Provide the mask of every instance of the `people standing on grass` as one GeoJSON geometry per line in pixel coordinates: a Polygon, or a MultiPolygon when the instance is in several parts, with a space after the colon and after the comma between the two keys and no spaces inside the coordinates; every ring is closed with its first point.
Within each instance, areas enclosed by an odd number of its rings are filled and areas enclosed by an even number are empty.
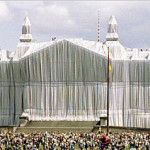
{"type": "Polygon", "coordinates": [[[137,149],[144,149],[149,150],[150,148],[150,134],[144,133],[112,133],[110,132],[109,134],[101,132],[97,133],[98,134],[92,133],[79,133],[81,134],[69,132],[71,133],[68,134],[64,133],[51,133],[53,132],[47,133],[8,133],[0,132],[0,150],[40,150],[38,149],[45,150],[56,150],[59,148],[62,150],[74,150],[77,148],[82,150],[85,149],[94,150],[95,148],[100,149],[109,149],[116,150],[114,149],[122,150],[128,148],[132,150],[137,149]]]}

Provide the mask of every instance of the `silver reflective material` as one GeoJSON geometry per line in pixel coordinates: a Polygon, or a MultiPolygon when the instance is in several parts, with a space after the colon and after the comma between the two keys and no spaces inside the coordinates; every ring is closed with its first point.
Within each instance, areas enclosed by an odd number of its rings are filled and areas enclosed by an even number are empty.
{"type": "Polygon", "coordinates": [[[118,33],[118,29],[116,20],[114,16],[111,16],[109,21],[107,34],[106,39],[108,41],[118,41],[119,38],[118,33]]]}
{"type": "Polygon", "coordinates": [[[28,17],[25,17],[24,21],[22,25],[22,34],[20,38],[20,42],[31,42],[32,40],[31,29],[31,25],[28,17]]]}
{"type": "MultiPolygon", "coordinates": [[[[102,114],[106,114],[107,78],[107,59],[82,47],[76,45],[68,41],[64,40],[43,49],[43,50],[28,56],[16,62],[2,63],[0,65],[0,75],[1,82],[0,90],[1,94],[0,105],[0,125],[19,124],[19,120],[18,118],[20,115],[29,116],[30,120],[95,120],[99,120],[99,116],[102,114]]],[[[150,70],[150,61],[120,61],[112,60],[111,63],[112,67],[111,74],[110,97],[110,125],[115,126],[142,127],[150,127],[150,78],[149,74],[150,70]]]]}
{"type": "MultiPolygon", "coordinates": [[[[107,40],[103,44],[98,42],[79,39],[66,39],[64,40],[58,40],[47,42],[38,42],[33,40],[30,42],[25,41],[18,43],[16,51],[11,53],[5,50],[0,51],[0,121],[0,126],[11,125],[19,125],[19,116],[28,116],[30,120],[70,120],[74,121],[79,120],[93,121],[98,120],[100,116],[106,116],[107,84],[107,57],[108,51],[107,47],[109,47],[111,64],[110,83],[110,126],[116,126],[135,127],[150,128],[150,51],[140,51],[136,49],[131,50],[122,46],[119,41],[113,40],[107,40]]],[[[117,32],[116,27],[114,22],[114,30],[108,29],[112,34],[117,32]]],[[[22,32],[25,33],[30,34],[30,30],[22,32]]],[[[26,20],[25,24],[30,26],[29,22],[26,20]]],[[[114,21],[114,18],[112,18],[111,25],[114,21]]]]}

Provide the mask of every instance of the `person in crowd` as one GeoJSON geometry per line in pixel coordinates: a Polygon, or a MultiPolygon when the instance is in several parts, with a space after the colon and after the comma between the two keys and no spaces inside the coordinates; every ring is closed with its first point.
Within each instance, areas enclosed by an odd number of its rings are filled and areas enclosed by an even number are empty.
{"type": "Polygon", "coordinates": [[[108,134],[104,132],[100,132],[96,134],[94,133],[71,133],[73,132],[67,133],[55,133],[51,132],[41,133],[8,133],[0,132],[0,150],[58,150],[58,148],[62,150],[69,150],[82,149],[80,150],[87,149],[92,150],[97,149],[106,150],[104,149],[116,150],[114,149],[123,150],[127,149],[134,150],[146,150],[150,150],[150,134],[146,133],[111,133],[111,132],[108,134]]]}

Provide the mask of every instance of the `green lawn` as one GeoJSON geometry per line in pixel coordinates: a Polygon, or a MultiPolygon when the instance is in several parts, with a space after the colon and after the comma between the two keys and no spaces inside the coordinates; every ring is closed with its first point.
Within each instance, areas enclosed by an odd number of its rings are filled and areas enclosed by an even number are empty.
{"type": "MultiPolygon", "coordinates": [[[[75,150],[80,150],[80,149],[78,145],[76,145],[75,148],[75,150]]],[[[61,148],[57,146],[56,149],[61,150],[61,148]]],[[[41,146],[39,150],[44,148],[43,147],[43,146],[41,146]]],[[[94,147],[94,150],[98,150],[97,146],[95,149],[94,147]]],[[[130,148],[126,148],[125,150],[130,150],[130,148]]],[[[10,145],[6,148],[10,147],[11,149],[11,145],[10,145]]],[[[145,150],[146,150],[146,148],[142,149],[145,150]]],[[[85,150],[85,149],[86,148],[82,149],[85,150]]],[[[87,149],[90,150],[90,148],[87,149]]],[[[23,145],[22,146],[23,148],[23,145]]]]}

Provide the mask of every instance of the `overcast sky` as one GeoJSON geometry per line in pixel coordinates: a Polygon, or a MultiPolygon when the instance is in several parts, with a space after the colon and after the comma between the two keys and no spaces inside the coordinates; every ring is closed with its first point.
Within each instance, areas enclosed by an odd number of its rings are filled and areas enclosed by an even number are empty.
{"type": "Polygon", "coordinates": [[[116,19],[118,24],[119,40],[125,47],[138,48],[150,48],[150,2],[146,1],[142,2],[142,1],[133,2],[125,1],[126,2],[112,1],[101,2],[95,1],[54,1],[51,2],[47,1],[9,1],[5,2],[0,0],[0,48],[9,50],[10,51],[14,51],[21,35],[21,29],[23,21],[25,16],[28,16],[31,22],[32,26],[32,34],[33,38],[39,41],[51,41],[52,37],[63,38],[80,38],[97,41],[97,13],[99,9],[100,15],[100,28],[101,42],[104,42],[106,37],[108,22],[111,15],[114,15],[116,19]]]}

